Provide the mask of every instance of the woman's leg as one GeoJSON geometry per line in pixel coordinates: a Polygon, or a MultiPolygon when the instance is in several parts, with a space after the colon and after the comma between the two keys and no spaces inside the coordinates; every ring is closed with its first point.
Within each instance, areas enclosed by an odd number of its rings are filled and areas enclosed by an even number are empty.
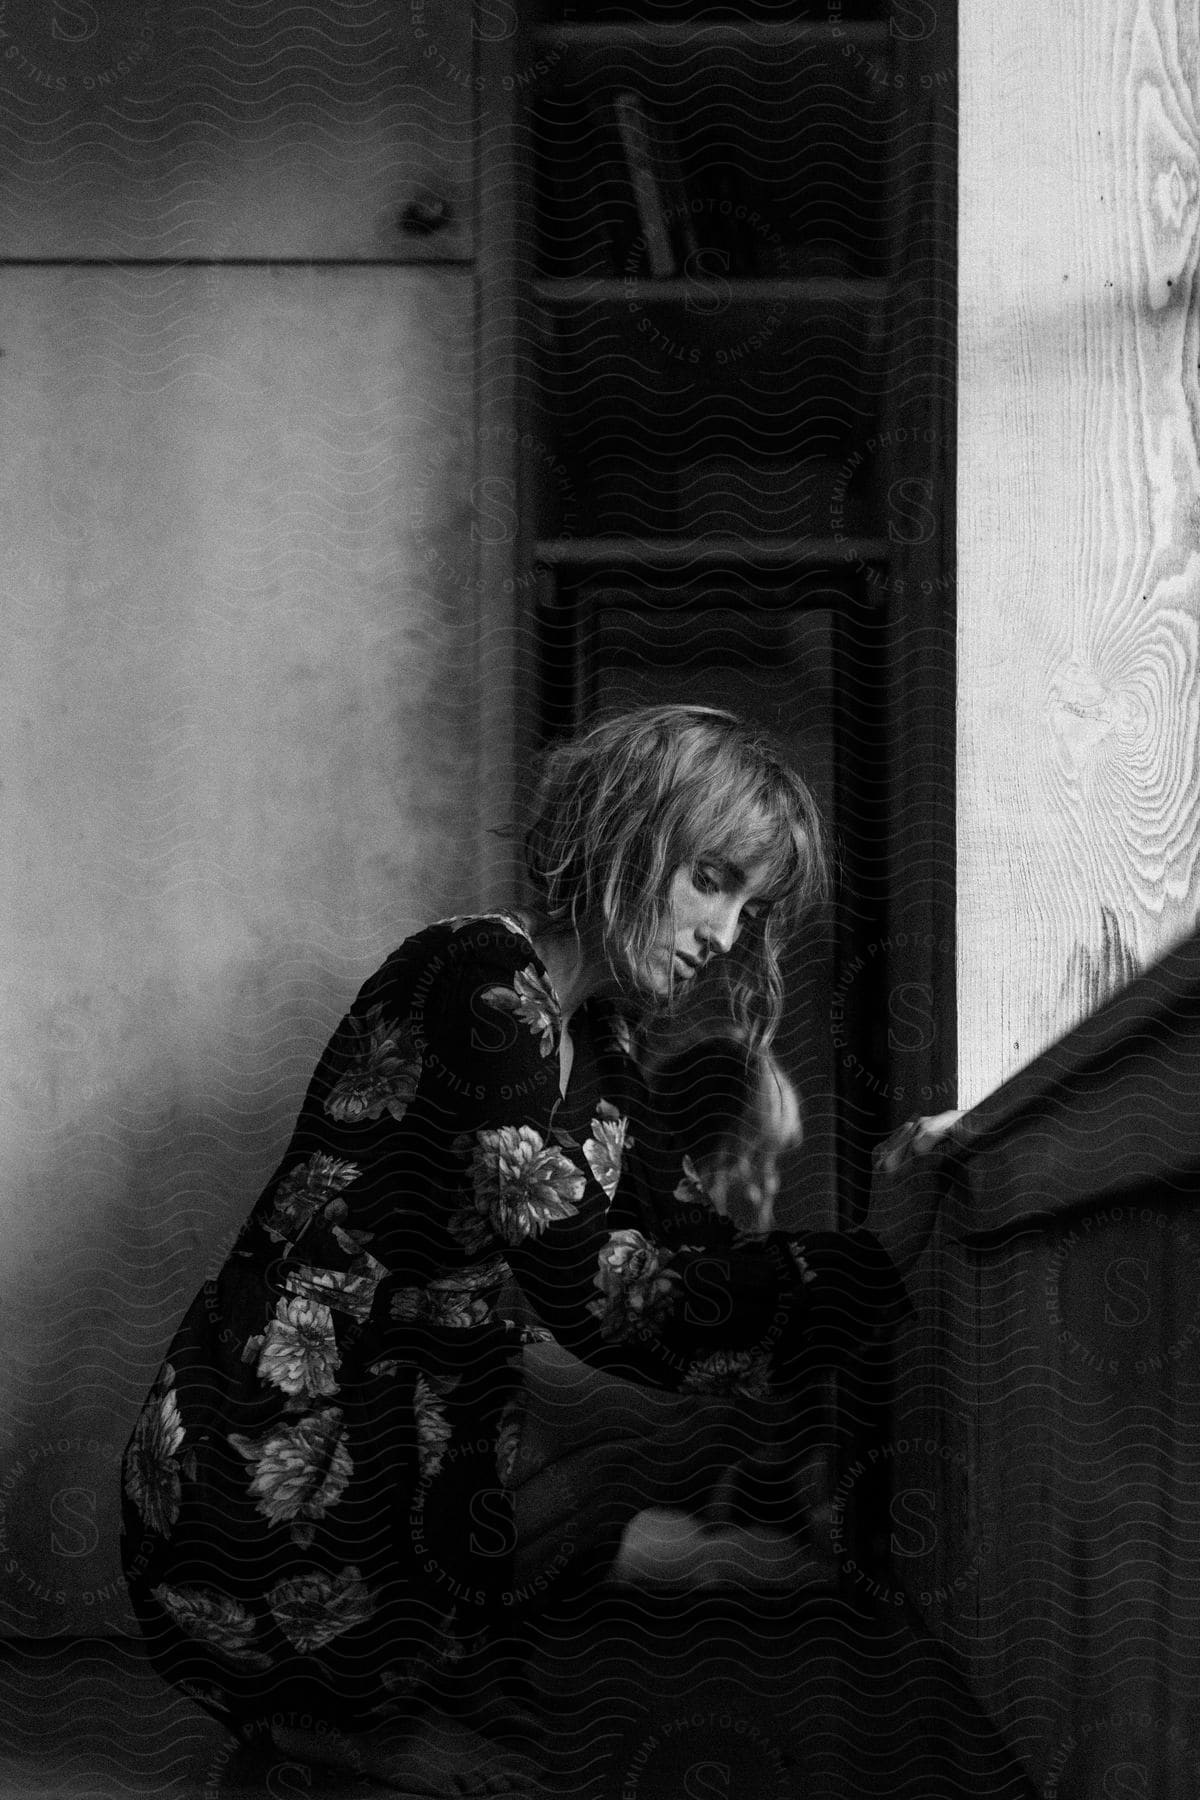
{"type": "Polygon", "coordinates": [[[627,1522],[646,1506],[699,1508],[719,1469],[730,1424],[731,1403],[655,1392],[591,1368],[554,1344],[529,1346],[524,1353],[526,1411],[514,1473],[517,1538],[517,1589],[532,1596],[534,1583],[546,1584],[569,1563],[593,1570],[611,1567],[627,1522]]]}
{"type": "MultiPolygon", "coordinates": [[[[530,1599],[569,1569],[568,1582],[575,1589],[605,1575],[616,1565],[626,1531],[643,1513],[656,1516],[665,1560],[673,1567],[679,1560],[676,1539],[686,1527],[697,1540],[696,1555],[702,1562],[701,1521],[712,1520],[712,1500],[726,1471],[760,1452],[773,1427],[765,1409],[740,1400],[655,1392],[598,1372],[554,1345],[538,1345],[525,1351],[526,1414],[516,1466],[517,1586],[523,1598],[530,1599]]],[[[792,1565],[771,1546],[771,1568],[792,1565]]],[[[648,1556],[654,1549],[648,1538],[642,1548],[648,1556]]]]}

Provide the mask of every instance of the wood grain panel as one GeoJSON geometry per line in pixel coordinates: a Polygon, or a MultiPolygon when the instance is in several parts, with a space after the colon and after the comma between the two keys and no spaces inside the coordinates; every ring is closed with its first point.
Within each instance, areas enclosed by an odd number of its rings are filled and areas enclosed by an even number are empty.
{"type": "Polygon", "coordinates": [[[960,179],[958,922],[959,1104],[973,1104],[1192,927],[1200,897],[1200,677],[1197,652],[1200,533],[1198,230],[1200,226],[1200,128],[1196,115],[1200,20],[1185,0],[1096,0],[1085,9],[1018,0],[1003,11],[965,7],[961,39],[962,145],[960,179]]]}

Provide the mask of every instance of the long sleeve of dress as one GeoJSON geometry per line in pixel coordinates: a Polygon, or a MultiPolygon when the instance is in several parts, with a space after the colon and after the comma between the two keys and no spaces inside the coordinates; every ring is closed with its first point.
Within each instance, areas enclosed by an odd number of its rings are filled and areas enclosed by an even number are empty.
{"type": "Polygon", "coordinates": [[[902,1314],[906,1302],[902,1286],[877,1241],[867,1232],[810,1234],[801,1245],[784,1233],[745,1243],[714,1211],[689,1164],[671,1166],[652,1150],[645,1084],[619,1038],[616,1019],[598,1009],[596,1079],[578,1098],[560,1099],[558,1079],[559,1015],[556,999],[529,940],[502,921],[486,921],[453,936],[416,1021],[429,1072],[457,1126],[458,1164],[443,1193],[448,1234],[503,1259],[547,1331],[582,1360],[654,1386],[691,1391],[764,1393],[778,1374],[844,1357],[902,1314]]]}
{"type": "Polygon", "coordinates": [[[559,1019],[556,999],[529,942],[493,931],[471,934],[472,954],[435,984],[420,1029],[429,1062],[458,1116],[460,1170],[445,1192],[447,1234],[504,1260],[545,1329],[576,1357],[658,1387],[691,1389],[719,1379],[764,1381],[771,1345],[796,1332],[810,1270],[782,1238],[737,1247],[698,1188],[690,1194],[684,1169],[657,1212],[680,1228],[672,1242],[659,1232],[645,1200],[646,1168],[639,1139],[646,1122],[640,1080],[612,1042],[601,1045],[595,1080],[580,1102],[560,1098],[558,1078],[559,1019]]]}

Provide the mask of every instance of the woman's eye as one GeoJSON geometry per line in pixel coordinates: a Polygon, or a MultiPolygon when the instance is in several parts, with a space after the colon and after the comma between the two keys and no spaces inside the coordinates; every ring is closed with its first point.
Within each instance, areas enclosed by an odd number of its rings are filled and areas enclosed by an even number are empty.
{"type": "Polygon", "coordinates": [[[700,866],[695,869],[692,878],[693,885],[699,892],[710,893],[719,891],[721,884],[719,873],[709,866],[700,866]]]}

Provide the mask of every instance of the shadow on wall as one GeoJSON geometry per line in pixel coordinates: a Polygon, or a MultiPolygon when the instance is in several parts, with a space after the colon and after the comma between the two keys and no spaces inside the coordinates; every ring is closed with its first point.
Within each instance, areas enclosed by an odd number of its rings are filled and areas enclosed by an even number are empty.
{"type": "Polygon", "coordinates": [[[118,1553],[121,1455],[167,1344],[196,1291],[219,1267],[259,1192],[280,1159],[319,1053],[360,984],[392,946],[340,960],[300,944],[226,980],[221,993],[184,1001],[146,1022],[137,1053],[73,1084],[60,1063],[71,1054],[60,1040],[51,1048],[61,1065],[26,1069],[22,1191],[8,1218],[1,1329],[7,1377],[0,1477],[0,1637],[138,1632],[127,1602],[118,1553]]]}

